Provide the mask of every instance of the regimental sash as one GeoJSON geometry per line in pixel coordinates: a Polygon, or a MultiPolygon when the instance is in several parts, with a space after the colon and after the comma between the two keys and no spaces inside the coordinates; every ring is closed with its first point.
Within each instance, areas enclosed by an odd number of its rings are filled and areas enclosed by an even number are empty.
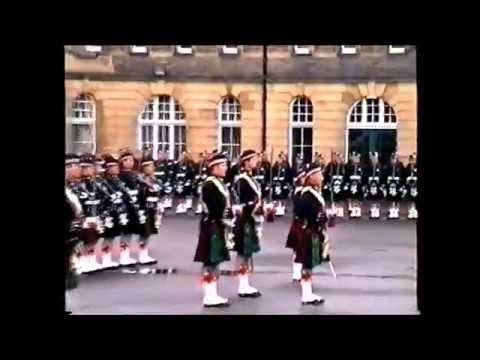
{"type": "Polygon", "coordinates": [[[306,192],[310,192],[311,194],[315,196],[315,197],[320,203],[324,208],[325,206],[325,202],[321,193],[316,190],[310,186],[307,186],[302,189],[302,195],[306,192]]]}
{"type": "Polygon", "coordinates": [[[239,174],[241,175],[236,176],[235,181],[236,182],[241,179],[245,179],[254,192],[256,193],[259,199],[261,199],[261,188],[257,181],[245,173],[239,174]]]}

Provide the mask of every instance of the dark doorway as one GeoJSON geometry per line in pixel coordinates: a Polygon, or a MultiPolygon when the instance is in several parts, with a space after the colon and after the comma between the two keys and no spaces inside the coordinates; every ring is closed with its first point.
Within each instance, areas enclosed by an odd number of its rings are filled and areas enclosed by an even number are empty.
{"type": "Polygon", "coordinates": [[[350,129],[348,141],[349,146],[348,149],[349,153],[355,151],[361,154],[361,161],[364,165],[369,163],[369,152],[378,151],[380,163],[384,164],[388,163],[392,153],[396,151],[397,144],[396,139],[396,130],[359,129],[350,129]]]}

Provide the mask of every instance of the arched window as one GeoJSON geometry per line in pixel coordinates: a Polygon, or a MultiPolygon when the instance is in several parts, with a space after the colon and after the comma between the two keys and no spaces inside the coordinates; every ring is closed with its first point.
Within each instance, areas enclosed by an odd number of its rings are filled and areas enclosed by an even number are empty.
{"type": "Polygon", "coordinates": [[[219,147],[222,152],[227,152],[230,159],[233,160],[239,156],[241,144],[241,106],[238,100],[232,96],[228,96],[223,98],[218,107],[218,121],[219,125],[218,138],[219,147]]]}
{"type": "Polygon", "coordinates": [[[139,148],[141,148],[146,145],[152,146],[154,157],[156,158],[159,151],[167,152],[169,159],[178,159],[180,154],[186,150],[186,128],[185,113],[177,100],[170,96],[166,95],[162,95],[154,98],[146,104],[138,119],[139,126],[138,137],[139,148]]]}
{"type": "Polygon", "coordinates": [[[295,98],[290,105],[290,122],[289,141],[290,149],[289,153],[290,157],[290,163],[294,162],[298,154],[301,154],[306,162],[312,162],[313,134],[313,106],[311,100],[304,96],[300,96],[295,98]]]}
{"type": "Polygon", "coordinates": [[[346,149],[345,158],[348,158],[348,154],[353,151],[360,153],[364,162],[368,162],[368,153],[372,151],[378,152],[380,156],[380,162],[384,162],[388,160],[392,152],[396,151],[397,141],[396,137],[397,121],[397,117],[392,107],[381,98],[364,98],[352,105],[347,115],[346,140],[346,149]]]}
{"type": "Polygon", "coordinates": [[[350,110],[350,113],[348,119],[348,127],[351,128],[385,129],[396,129],[397,125],[397,118],[391,106],[379,98],[375,98],[371,99],[363,99],[354,104],[350,110]]]}
{"type": "Polygon", "coordinates": [[[70,141],[70,151],[77,153],[95,153],[96,149],[96,133],[95,129],[96,113],[94,98],[86,94],[81,94],[73,101],[70,113],[71,115],[68,119],[68,124],[67,135],[70,141]]]}

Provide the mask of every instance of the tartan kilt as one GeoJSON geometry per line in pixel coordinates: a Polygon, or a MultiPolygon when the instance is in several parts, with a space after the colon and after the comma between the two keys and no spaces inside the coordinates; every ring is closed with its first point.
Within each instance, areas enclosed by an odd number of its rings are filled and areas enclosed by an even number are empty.
{"type": "Polygon", "coordinates": [[[110,228],[105,227],[105,230],[103,236],[105,238],[114,238],[123,234],[127,233],[128,229],[128,223],[125,225],[120,224],[119,214],[112,214],[113,222],[113,226],[114,227],[110,228]]]}
{"type": "Polygon", "coordinates": [[[79,232],[79,238],[81,242],[87,246],[94,246],[97,242],[100,237],[100,235],[97,231],[96,229],[90,228],[82,228],[79,232]]]}
{"type": "Polygon", "coordinates": [[[295,218],[292,222],[287,238],[287,239],[285,247],[290,249],[295,250],[297,245],[298,239],[301,236],[303,223],[304,223],[302,219],[295,218]]]}
{"type": "Polygon", "coordinates": [[[312,269],[316,266],[321,264],[323,261],[322,257],[323,243],[325,239],[323,234],[319,231],[309,228],[305,228],[307,229],[302,229],[301,234],[298,238],[296,250],[295,262],[301,263],[305,269],[312,269]]]}
{"type": "Polygon", "coordinates": [[[138,211],[135,207],[130,205],[129,207],[128,205],[127,216],[129,221],[125,228],[125,233],[128,234],[139,234],[140,232],[140,227],[138,211]]]}
{"type": "Polygon", "coordinates": [[[202,219],[200,223],[200,231],[196,251],[194,257],[194,262],[201,262],[208,266],[211,265],[216,265],[222,262],[230,260],[229,252],[226,246],[225,235],[225,227],[222,223],[214,221],[205,221],[202,219]]]}
{"type": "Polygon", "coordinates": [[[251,216],[246,216],[245,214],[241,214],[236,220],[234,225],[233,232],[233,240],[234,244],[233,251],[235,251],[240,255],[247,257],[251,257],[255,253],[260,252],[260,247],[259,238],[257,234],[256,229],[255,219],[251,216]]]}
{"type": "Polygon", "coordinates": [[[153,210],[144,210],[146,211],[145,216],[146,216],[146,220],[144,224],[139,224],[139,229],[138,234],[143,237],[148,237],[153,234],[158,234],[158,230],[155,226],[155,220],[156,210],[152,209],[153,210]]]}

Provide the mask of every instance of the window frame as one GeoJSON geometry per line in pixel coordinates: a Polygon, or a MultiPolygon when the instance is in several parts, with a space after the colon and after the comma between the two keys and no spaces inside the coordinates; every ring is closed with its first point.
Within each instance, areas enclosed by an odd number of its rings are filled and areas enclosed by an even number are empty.
{"type": "Polygon", "coordinates": [[[93,53],[98,54],[102,52],[102,46],[96,45],[85,45],[85,51],[90,52],[88,53],[93,53]]]}
{"type": "Polygon", "coordinates": [[[294,51],[293,51],[295,55],[310,55],[313,53],[311,45],[294,45],[293,48],[294,51]]]}
{"type": "MultiPolygon", "coordinates": [[[[345,158],[348,158],[349,150],[349,130],[353,129],[370,130],[397,130],[398,128],[399,118],[393,107],[381,97],[373,98],[364,97],[364,98],[358,100],[352,104],[347,114],[346,120],[345,141],[345,158]],[[378,122],[368,122],[368,100],[378,100],[379,111],[378,112],[378,122]],[[356,121],[352,122],[350,120],[353,113],[360,103],[361,105],[361,122],[356,121]],[[392,111],[387,114],[389,121],[385,121],[385,108],[387,107],[392,111]],[[394,115],[395,119],[395,122],[390,121],[394,115]]],[[[355,115],[358,116],[357,112],[355,115]]]]}
{"type": "Polygon", "coordinates": [[[406,53],[406,46],[390,45],[388,47],[388,53],[391,55],[402,55],[406,53]]]}
{"type": "Polygon", "coordinates": [[[178,144],[187,148],[187,127],[186,114],[180,102],[174,96],[162,94],[154,97],[147,102],[137,117],[137,144],[140,149],[149,142],[143,142],[142,133],[142,128],[145,126],[153,126],[152,139],[153,158],[158,159],[158,150],[168,144],[168,159],[175,159],[175,149],[178,144]],[[159,100],[164,97],[168,97],[169,98],[168,102],[169,108],[168,113],[169,120],[160,119],[159,113],[159,103],[167,104],[167,103],[159,100]],[[175,128],[179,126],[183,127],[185,134],[185,142],[175,142],[175,128]],[[166,127],[168,130],[168,143],[164,141],[160,137],[160,127],[166,127]],[[152,106],[152,119],[143,119],[142,117],[150,103],[152,106]],[[176,110],[175,105],[179,106],[181,113],[184,114],[183,119],[176,119],[176,110]],[[160,143],[163,145],[160,147],[160,143]]]}
{"type": "Polygon", "coordinates": [[[340,45],[340,54],[345,55],[356,55],[358,52],[357,46],[355,45],[340,45]]]}
{"type": "MultiPolygon", "coordinates": [[[[217,121],[218,125],[217,130],[217,147],[221,152],[224,146],[229,146],[229,154],[231,156],[233,148],[238,146],[238,156],[240,153],[241,148],[242,118],[242,107],[240,101],[236,97],[232,96],[224,96],[219,102],[217,108],[217,121]],[[235,102],[236,110],[233,114],[240,114],[240,119],[237,119],[237,116],[234,117],[234,121],[229,119],[225,120],[222,119],[224,102],[232,98],[235,102]],[[225,128],[231,129],[231,136],[233,139],[233,134],[234,128],[238,128],[240,132],[240,142],[237,144],[232,142],[228,143],[223,143],[223,129],[225,128]]],[[[225,113],[230,116],[231,112],[229,111],[225,113]]],[[[232,155],[232,160],[234,160],[232,155]]]]}
{"type": "Polygon", "coordinates": [[[149,49],[148,46],[129,45],[129,50],[130,54],[139,55],[144,55],[149,53],[149,49]]]}
{"type": "Polygon", "coordinates": [[[96,146],[97,148],[96,139],[96,105],[94,97],[91,95],[86,93],[82,93],[77,96],[71,102],[71,106],[67,120],[67,137],[69,140],[69,146],[70,151],[75,151],[76,147],[75,144],[79,144],[92,143],[92,154],[96,153],[96,146]],[[91,141],[86,142],[84,141],[74,141],[73,136],[73,131],[74,125],[87,125],[91,127],[91,141]],[[76,109],[75,104],[79,102],[90,103],[92,108],[90,117],[76,117],[74,116],[76,109]],[[85,96],[86,100],[80,98],[85,96]]]}
{"type": "Polygon", "coordinates": [[[239,53],[239,46],[237,45],[222,45],[222,53],[226,55],[238,55],[239,53]]]}
{"type": "MultiPolygon", "coordinates": [[[[289,118],[288,141],[288,146],[289,150],[288,153],[289,163],[292,164],[294,159],[293,158],[293,147],[294,149],[293,140],[293,129],[298,128],[312,128],[312,142],[311,146],[312,150],[312,158],[313,156],[313,150],[315,147],[314,135],[315,113],[313,103],[309,97],[305,96],[297,96],[290,102],[289,107],[289,118]],[[293,108],[296,102],[302,99],[302,98],[307,99],[310,103],[312,107],[312,121],[308,121],[302,122],[293,120],[294,117],[293,108]]],[[[301,145],[295,145],[295,147],[300,146],[302,155],[305,154],[303,150],[305,146],[303,142],[304,136],[304,130],[301,130],[301,145]]],[[[306,112],[305,115],[309,115],[306,112]]]]}
{"type": "Polygon", "coordinates": [[[193,45],[189,46],[181,45],[176,45],[175,50],[176,48],[176,53],[182,55],[189,55],[193,54],[193,45]]]}

